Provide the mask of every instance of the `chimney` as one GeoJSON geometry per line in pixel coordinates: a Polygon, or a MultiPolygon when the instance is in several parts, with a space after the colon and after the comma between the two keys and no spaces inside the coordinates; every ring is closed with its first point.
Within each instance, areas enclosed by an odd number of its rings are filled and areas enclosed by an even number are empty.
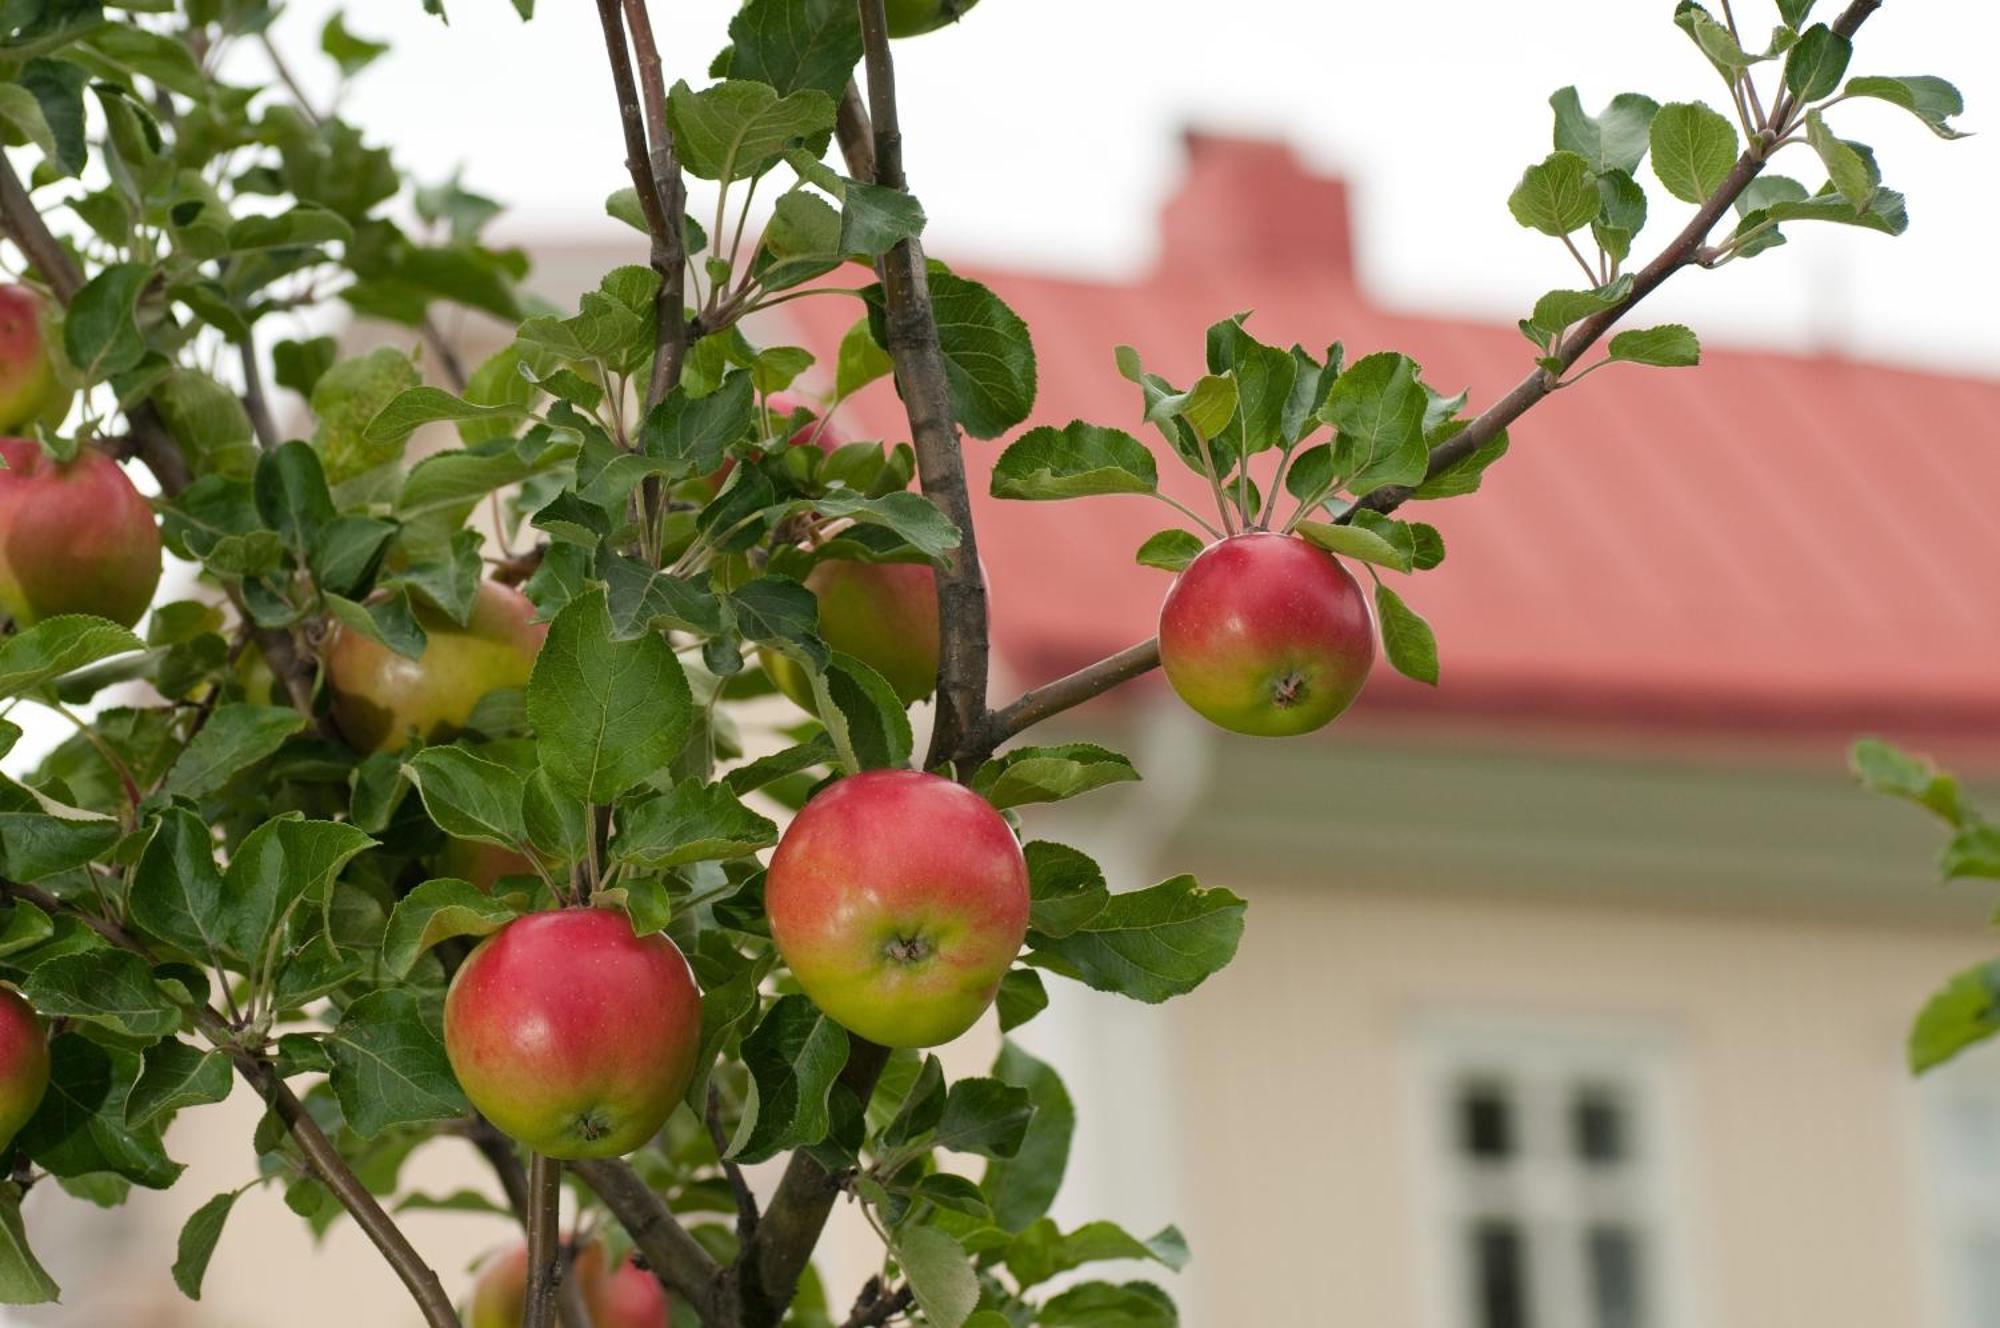
{"type": "Polygon", "coordinates": [[[1215,265],[1293,273],[1312,271],[1353,280],[1353,254],[1346,183],[1341,179],[1311,174],[1301,165],[1289,146],[1280,141],[1229,136],[1191,129],[1184,134],[1187,163],[1181,186],[1164,208],[1162,220],[1162,266],[1171,267],[1215,265]]]}

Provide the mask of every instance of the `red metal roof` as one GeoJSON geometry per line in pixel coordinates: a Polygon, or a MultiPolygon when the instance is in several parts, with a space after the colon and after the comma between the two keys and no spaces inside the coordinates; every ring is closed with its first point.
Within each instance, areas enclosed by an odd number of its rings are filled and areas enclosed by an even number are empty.
{"type": "MultiPolygon", "coordinates": [[[[1446,563],[1396,585],[1439,633],[1443,678],[1435,693],[1380,669],[1360,705],[1567,719],[1646,720],[1699,729],[1896,730],[2000,737],[2000,384],[1842,360],[1712,347],[1696,370],[1612,367],[1530,412],[1479,494],[1410,508],[1445,534],[1446,563]]],[[[1355,282],[1342,184],[1306,174],[1279,145],[1191,136],[1188,178],[1164,215],[1162,262],[1148,279],[1120,285],[973,268],[1030,323],[1041,369],[1035,424],[1084,419],[1123,427],[1157,446],[1167,489],[1199,510],[1211,506],[1205,483],[1174,461],[1141,421],[1138,391],[1115,371],[1112,348],[1129,342],[1152,368],[1180,383],[1200,375],[1204,327],[1238,310],[1254,309],[1249,328],[1268,343],[1345,344],[1349,359],[1390,347],[1413,355],[1438,389],[1469,387],[1475,412],[1528,369],[1532,349],[1511,327],[1406,315],[1373,304],[1355,282]]],[[[1133,563],[1136,546],[1178,514],[1141,496],[1032,503],[985,498],[985,470],[1004,444],[966,440],[981,548],[993,585],[996,646],[1027,684],[1054,677],[1150,635],[1169,576],[1133,563]]],[[[854,312],[848,301],[806,300],[791,304],[800,336],[827,361],[854,312]]],[[[908,436],[893,389],[881,384],[848,407],[871,432],[908,436]]]]}

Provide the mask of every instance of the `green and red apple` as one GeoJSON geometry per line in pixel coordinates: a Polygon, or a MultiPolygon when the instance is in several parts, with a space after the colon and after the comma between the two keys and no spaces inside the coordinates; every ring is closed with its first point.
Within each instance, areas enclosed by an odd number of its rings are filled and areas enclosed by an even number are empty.
{"type": "Polygon", "coordinates": [[[0,434],[12,433],[37,420],[55,426],[67,412],[75,392],[63,384],[49,347],[50,332],[44,300],[35,292],[20,285],[0,285],[0,434]]]}
{"type": "Polygon", "coordinates": [[[22,628],[57,614],[90,613],[129,627],[136,623],[149,606],[161,574],[161,539],[152,509],[114,459],[86,445],[69,462],[58,462],[35,441],[0,437],[0,457],[7,467],[0,471],[0,607],[22,628]]]}
{"type": "Polygon", "coordinates": [[[1166,596],[1158,624],[1162,668],[1175,691],[1192,709],[1225,730],[1257,736],[1291,736],[1319,729],[1343,712],[1361,691],[1374,661],[1375,635],[1366,597],[1352,575],[1331,554],[1294,536],[1252,531],[1213,543],[1188,564],[1166,596]]]}
{"type": "Polygon", "coordinates": [[[659,1131],[689,1086],[701,1032],[701,999],[681,950],[664,935],[636,936],[625,914],[601,908],[571,908],[519,917],[480,944],[453,977],[444,1006],[444,1040],[448,1059],[468,1100],[503,1132],[539,1154],[567,1160],[620,1156],[642,1145],[659,1131]]]}
{"type": "MultiPolygon", "coordinates": [[[[818,634],[833,650],[850,655],[883,676],[906,706],[930,695],[935,686],[940,648],[938,607],[934,569],[927,563],[872,563],[831,559],[816,564],[804,582],[818,600],[818,634]]],[[[805,709],[816,711],[810,678],[799,664],[773,650],[760,652],[765,669],[780,691],[805,709]]]]}
{"type": "Polygon", "coordinates": [[[50,1082],[50,1058],[46,1030],[28,1002],[14,989],[0,987],[0,1154],[5,1151],[21,1128],[35,1115],[50,1082]]]}
{"type": "Polygon", "coordinates": [[[422,657],[413,660],[346,628],[338,629],[326,659],[334,719],[342,734],[361,751],[398,750],[413,732],[427,742],[448,738],[462,729],[480,700],[497,689],[525,687],[547,632],[546,625],[535,621],[535,606],[516,589],[491,582],[481,583],[470,620],[462,627],[432,605],[418,604],[414,615],[429,637],[422,657]]]}
{"type": "Polygon", "coordinates": [[[766,908],[776,946],[803,990],[827,1016],[863,1038],[889,1047],[928,1047],[951,1041],[972,1026],[989,1006],[1026,938],[1030,898],[1028,873],[1020,845],[1004,818],[978,794],[939,776],[907,770],[877,770],[845,777],[813,798],[789,825],[770,863],[765,890],[766,908]]]}
{"type": "MultiPolygon", "coordinates": [[[[595,1241],[576,1252],[570,1275],[578,1281],[593,1328],[668,1328],[670,1307],[664,1290],[655,1275],[638,1266],[628,1254],[615,1270],[607,1270],[605,1248],[595,1241]]],[[[469,1328],[520,1328],[525,1312],[528,1252],[524,1243],[487,1261],[475,1284],[469,1328]]]]}

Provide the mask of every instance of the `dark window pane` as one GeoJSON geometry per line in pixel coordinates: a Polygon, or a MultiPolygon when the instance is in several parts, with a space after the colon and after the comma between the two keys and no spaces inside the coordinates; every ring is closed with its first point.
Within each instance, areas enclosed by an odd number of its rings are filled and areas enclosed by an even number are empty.
{"type": "Polygon", "coordinates": [[[1647,1328],[1643,1310],[1641,1252],[1637,1234],[1628,1228],[1610,1225],[1596,1225],[1586,1235],[1586,1254],[1589,1271],[1592,1305],[1591,1328],[1647,1328]]]}
{"type": "Polygon", "coordinates": [[[1477,1328],[1531,1328],[1525,1241],[1520,1228],[1509,1221],[1486,1220],[1475,1223],[1471,1231],[1473,1274],[1473,1321],[1477,1328]]]}
{"type": "Polygon", "coordinates": [[[1464,1085],[1459,1098],[1459,1119],[1461,1146],[1468,1155],[1481,1160],[1496,1161],[1510,1157],[1515,1151],[1513,1112],[1505,1086],[1496,1083],[1477,1081],[1464,1085]]]}
{"type": "Polygon", "coordinates": [[[1614,1089],[1600,1085],[1584,1085],[1577,1090],[1572,1100],[1571,1119],[1574,1148],[1579,1158],[1594,1166],[1611,1166],[1625,1161],[1631,1153],[1630,1120],[1622,1095],[1614,1089]]]}

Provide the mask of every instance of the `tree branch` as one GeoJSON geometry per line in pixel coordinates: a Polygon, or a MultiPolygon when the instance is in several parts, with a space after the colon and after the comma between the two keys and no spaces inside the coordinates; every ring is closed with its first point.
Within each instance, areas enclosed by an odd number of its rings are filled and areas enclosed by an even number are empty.
{"type": "Polygon", "coordinates": [[[722,1269],[699,1243],[684,1229],[663,1200],[623,1160],[594,1160],[572,1163],[572,1171],[590,1187],[617,1218],[662,1284],[692,1305],[709,1328],[726,1328],[732,1320],[722,1317],[722,1269]]]}
{"type": "Polygon", "coordinates": [[[530,1155],[526,1219],[527,1255],[527,1281],[521,1328],[553,1328],[556,1311],[556,1291],[560,1276],[561,1241],[559,1231],[562,1163],[537,1152],[530,1155]]]}
{"type": "Polygon", "coordinates": [[[281,441],[275,421],[270,411],[263,383],[254,337],[248,337],[240,345],[240,358],[244,380],[243,402],[255,436],[261,448],[267,450],[277,447],[281,441]]]}
{"type": "MultiPolygon", "coordinates": [[[[1747,147],[1717,190],[1700,207],[1683,229],[1634,279],[1632,291],[1621,302],[1582,321],[1555,351],[1563,372],[1574,366],[1583,355],[1644,298],[1682,268],[1696,264],[1707,235],[1769,161],[1767,145],[1760,139],[1747,147]]],[[[1431,451],[1426,477],[1433,477],[1468,458],[1555,389],[1561,373],[1551,374],[1538,367],[1458,434],[1431,451]]],[[[1405,486],[1389,486],[1366,495],[1355,506],[1386,515],[1409,500],[1415,490],[1405,486]]],[[[1854,0],[1832,26],[1849,39],[1882,0],[1854,0]]],[[[1337,519],[1351,521],[1352,511],[1337,519]]]]}
{"type": "Polygon", "coordinates": [[[888,1291],[879,1275],[870,1278],[863,1288],[842,1328],[880,1328],[908,1308],[914,1299],[914,1291],[907,1283],[892,1291],[888,1291]]]}
{"type": "MultiPolygon", "coordinates": [[[[438,1277],[360,1180],[272,1065],[236,1045],[234,1031],[217,1011],[204,1006],[192,1009],[194,1023],[211,1044],[226,1051],[240,1075],[258,1092],[298,1145],[312,1173],[330,1190],[400,1276],[431,1328],[461,1328],[456,1312],[438,1277]]],[[[47,913],[73,916],[114,945],[137,955],[151,965],[158,960],[147,945],[117,922],[87,912],[38,887],[0,879],[0,893],[31,904],[47,913]]]]}
{"type": "MultiPolygon", "coordinates": [[[[925,764],[931,767],[964,759],[960,748],[979,731],[986,715],[989,664],[988,607],[950,389],[929,294],[925,256],[920,240],[899,241],[876,265],[885,292],[887,345],[909,420],[922,491],[960,531],[960,541],[936,574],[940,616],[940,657],[935,721],[925,764]]],[[[893,65],[883,0],[859,0],[868,86],[868,117],[861,117],[858,105],[847,108],[836,123],[851,170],[867,163],[859,130],[872,119],[873,180],[884,187],[907,191],[893,65]]]]}
{"type": "MultiPolygon", "coordinates": [[[[775,1194],[766,1207],[753,1240],[745,1245],[734,1268],[744,1328],[772,1328],[781,1321],[844,1184],[843,1178],[828,1172],[804,1151],[792,1153],[775,1194]]],[[[866,1106],[888,1060],[888,1049],[850,1034],[850,1054],[839,1080],[866,1106]]]]}
{"type": "Polygon", "coordinates": [[[1158,638],[1151,638],[1057,680],[1026,692],[1012,703],[990,714],[969,751],[983,762],[1004,740],[1154,669],[1160,662],[1158,638]]]}

